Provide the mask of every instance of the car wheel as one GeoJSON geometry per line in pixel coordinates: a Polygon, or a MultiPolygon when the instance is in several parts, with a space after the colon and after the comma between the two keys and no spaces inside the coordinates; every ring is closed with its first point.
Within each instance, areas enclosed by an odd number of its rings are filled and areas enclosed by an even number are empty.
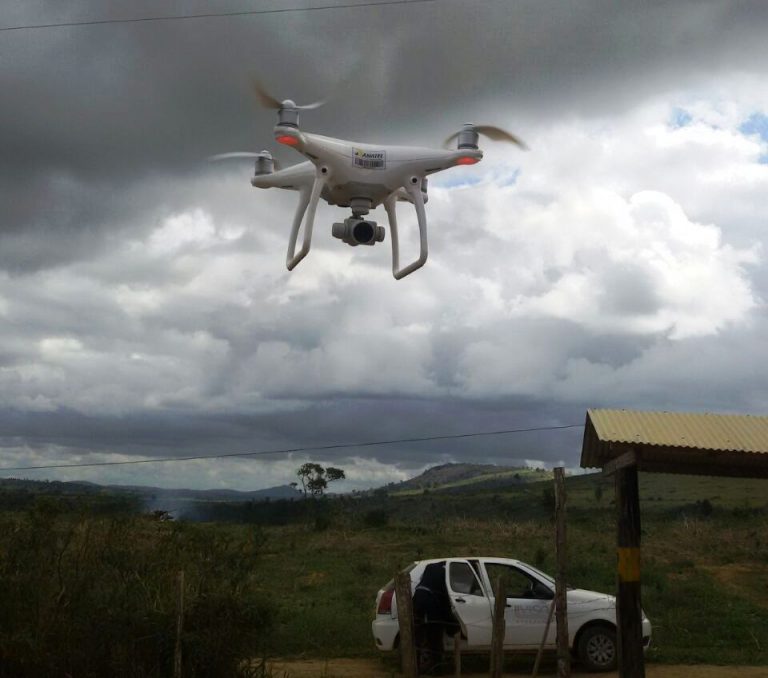
{"type": "Polygon", "coordinates": [[[618,651],[617,645],[616,632],[614,628],[603,625],[589,627],[581,634],[578,645],[578,654],[580,661],[585,668],[591,671],[608,671],[616,668],[618,651]]]}

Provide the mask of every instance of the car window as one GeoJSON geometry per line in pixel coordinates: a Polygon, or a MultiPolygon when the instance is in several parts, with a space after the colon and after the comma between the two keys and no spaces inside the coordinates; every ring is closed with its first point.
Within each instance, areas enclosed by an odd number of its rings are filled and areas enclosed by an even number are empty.
{"type": "Polygon", "coordinates": [[[555,583],[555,579],[551,576],[543,572],[537,568],[531,565],[527,564],[526,563],[526,567],[542,579],[553,587],[554,587],[555,583]]]}
{"type": "Polygon", "coordinates": [[[544,597],[540,595],[541,584],[536,588],[537,581],[522,571],[512,566],[499,563],[486,563],[486,570],[492,586],[495,595],[497,590],[499,578],[504,579],[506,590],[506,596],[509,598],[523,598],[534,599],[544,597]]]}
{"type": "Polygon", "coordinates": [[[469,564],[465,562],[451,562],[449,565],[449,581],[450,587],[453,592],[469,595],[483,596],[484,595],[478,579],[475,573],[469,564]]]}

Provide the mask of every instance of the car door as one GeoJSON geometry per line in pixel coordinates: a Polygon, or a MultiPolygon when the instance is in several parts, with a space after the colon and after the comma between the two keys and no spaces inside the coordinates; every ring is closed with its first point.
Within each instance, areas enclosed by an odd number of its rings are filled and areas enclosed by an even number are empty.
{"type": "Polygon", "coordinates": [[[467,645],[471,648],[489,647],[491,643],[492,622],[490,601],[486,595],[477,573],[467,560],[448,560],[446,571],[446,584],[453,611],[460,623],[467,638],[467,645]]]}
{"type": "MultiPolygon", "coordinates": [[[[483,564],[494,595],[491,605],[495,599],[495,591],[500,577],[504,580],[506,587],[505,627],[505,646],[517,649],[538,647],[541,642],[553,597],[553,593],[547,585],[530,574],[508,563],[487,561],[483,564]]],[[[546,645],[554,645],[555,633],[555,625],[551,624],[546,645]]]]}

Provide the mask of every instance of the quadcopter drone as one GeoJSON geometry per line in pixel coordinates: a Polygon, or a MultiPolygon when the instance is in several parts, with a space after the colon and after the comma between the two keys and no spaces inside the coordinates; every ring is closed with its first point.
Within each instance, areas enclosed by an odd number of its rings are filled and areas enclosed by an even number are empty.
{"type": "Polygon", "coordinates": [[[479,134],[492,140],[510,142],[524,149],[525,145],[515,136],[495,126],[466,124],[445,140],[443,149],[363,144],[304,132],[299,128],[299,111],[321,107],[323,101],[301,106],[290,100],[276,100],[255,81],[254,88],[257,98],[264,107],[278,110],[274,135],[277,142],[293,148],[306,157],[307,161],[282,169],[268,151],[226,153],[214,156],[210,160],[223,160],[235,158],[255,158],[255,173],[250,182],[256,188],[281,188],[299,191],[299,203],[291,227],[286,264],[291,271],[309,254],[316,210],[320,198],[332,205],[351,209],[352,215],[342,222],[332,224],[332,235],[351,246],[365,245],[372,246],[385,240],[385,228],[364,217],[382,203],[387,214],[392,244],[392,271],[395,279],[401,279],[423,266],[428,256],[426,206],[427,199],[427,176],[456,166],[477,164],[484,156],[478,146],[479,134]],[[397,201],[411,202],[415,207],[420,237],[420,254],[416,260],[401,268],[400,263],[398,230],[395,208],[397,201]],[[301,249],[295,252],[302,223],[305,230],[301,249]],[[448,146],[456,138],[456,150],[449,150],[448,146]]]}

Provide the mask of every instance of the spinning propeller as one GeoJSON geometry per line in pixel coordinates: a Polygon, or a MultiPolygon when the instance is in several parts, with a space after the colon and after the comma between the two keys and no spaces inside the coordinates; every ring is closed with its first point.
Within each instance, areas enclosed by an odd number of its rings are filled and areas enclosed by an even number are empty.
{"type": "Polygon", "coordinates": [[[323,100],[304,105],[299,105],[289,99],[281,101],[277,99],[265,90],[259,81],[255,77],[252,81],[252,86],[255,96],[263,107],[276,110],[286,109],[307,110],[316,109],[324,105],[327,101],[323,100]]]}
{"type": "Polygon", "coordinates": [[[524,150],[528,148],[524,142],[516,136],[509,132],[501,128],[490,125],[475,125],[468,123],[463,126],[463,129],[447,137],[443,143],[443,148],[448,148],[451,142],[455,139],[459,139],[458,148],[468,147],[471,148],[477,148],[477,136],[482,135],[493,141],[500,141],[514,144],[524,150]]]}

